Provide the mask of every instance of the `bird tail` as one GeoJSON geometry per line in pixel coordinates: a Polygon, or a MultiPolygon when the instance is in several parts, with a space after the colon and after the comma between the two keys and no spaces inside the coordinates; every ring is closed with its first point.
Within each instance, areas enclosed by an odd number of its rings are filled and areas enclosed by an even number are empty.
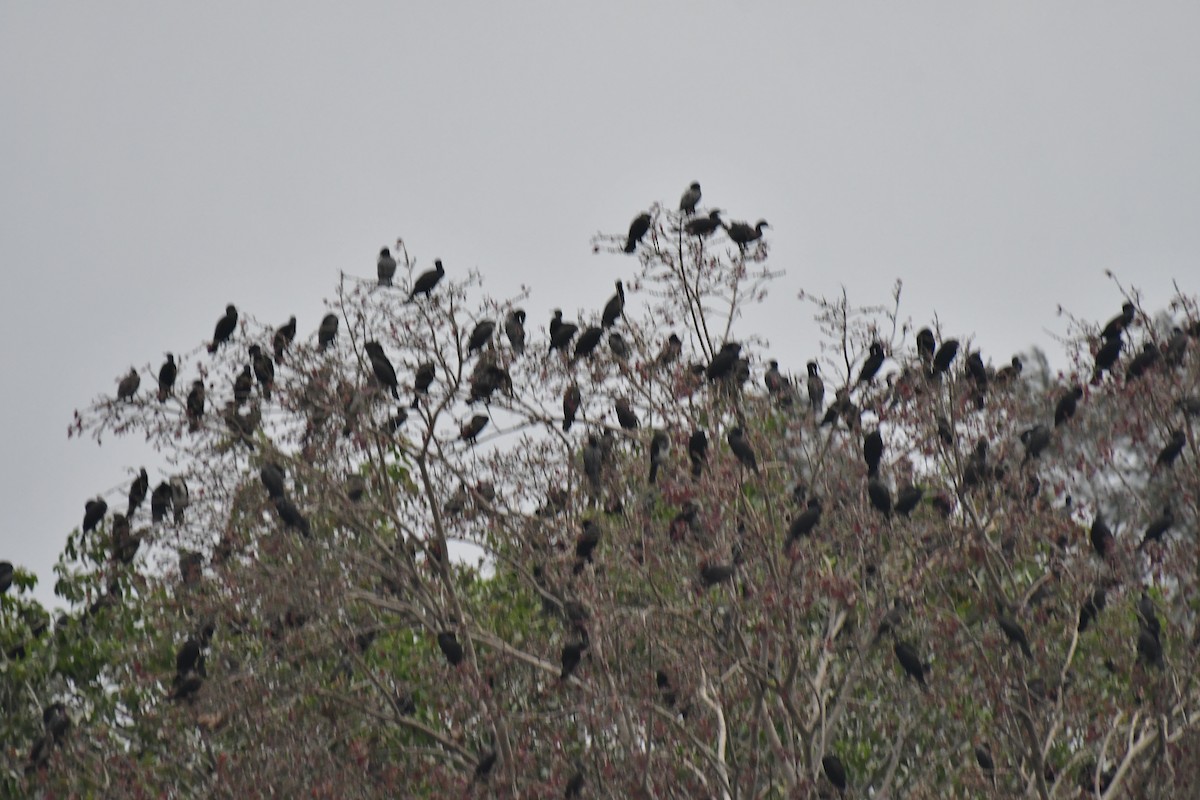
{"type": "Polygon", "coordinates": [[[635,252],[636,248],[636,243],[631,237],[626,243],[623,251],[627,254],[631,254],[635,252]]]}
{"type": "Polygon", "coordinates": [[[649,478],[649,484],[655,484],[657,476],[659,465],[657,461],[651,461],[650,467],[649,478]]]}
{"type": "Polygon", "coordinates": [[[208,345],[207,349],[210,354],[214,354],[217,352],[219,345],[218,343],[214,341],[208,345]]]}

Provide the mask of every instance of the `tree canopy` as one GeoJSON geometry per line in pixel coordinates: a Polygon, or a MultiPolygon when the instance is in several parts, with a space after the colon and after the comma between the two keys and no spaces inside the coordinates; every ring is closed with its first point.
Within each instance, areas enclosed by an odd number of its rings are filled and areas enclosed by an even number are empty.
{"type": "Polygon", "coordinates": [[[394,247],[379,252],[376,277],[342,276],[320,325],[257,318],[232,304],[195,349],[134,370],[72,420],[72,436],[143,436],[168,467],[160,476],[133,469],[121,491],[90,500],[57,565],[58,620],[25,595],[34,576],[0,568],[0,725],[4,796],[423,797],[782,797],[1173,796],[1200,783],[1200,686],[1190,661],[1199,646],[1195,420],[1200,413],[1200,313],[1184,294],[1156,315],[1118,284],[1125,306],[1102,325],[1074,319],[1063,342],[1069,367],[1056,373],[1039,354],[984,356],[966,334],[905,318],[900,283],[883,306],[803,295],[825,338],[774,352],[753,330],[753,311],[770,286],[769,225],[733,221],[703,207],[696,184],[676,211],[657,203],[623,232],[595,236],[596,268],[613,270],[614,293],[577,312],[521,308],[528,297],[489,298],[480,275],[394,247]],[[799,350],[808,372],[795,378],[777,364],[799,350]]]}

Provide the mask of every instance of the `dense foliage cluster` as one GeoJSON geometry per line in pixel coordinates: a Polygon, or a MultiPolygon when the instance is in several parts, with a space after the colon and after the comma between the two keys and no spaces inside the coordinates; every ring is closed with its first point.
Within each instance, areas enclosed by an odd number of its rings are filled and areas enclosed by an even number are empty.
{"type": "Polygon", "coordinates": [[[143,435],[166,464],[89,503],[60,560],[57,591],[67,608],[56,621],[25,595],[33,577],[10,566],[1,572],[0,791],[4,796],[605,797],[685,798],[1083,796],[1175,797],[1200,783],[1198,586],[1196,417],[1200,412],[1200,314],[1185,296],[1157,318],[1130,301],[1106,326],[1074,322],[1064,373],[1005,354],[998,370],[963,337],[903,319],[898,285],[888,306],[857,308],[845,297],[808,299],[826,336],[799,380],[783,372],[746,317],[772,281],[763,224],[728,223],[701,208],[697,184],[676,212],[656,205],[621,235],[596,237],[597,263],[621,272],[615,295],[576,315],[519,309],[525,298],[484,298],[480,278],[442,265],[421,273],[403,246],[380,253],[377,281],[344,277],[320,327],[265,325],[231,305],[210,341],[154,370],[135,369],[73,421],[72,435],[143,435]]]}

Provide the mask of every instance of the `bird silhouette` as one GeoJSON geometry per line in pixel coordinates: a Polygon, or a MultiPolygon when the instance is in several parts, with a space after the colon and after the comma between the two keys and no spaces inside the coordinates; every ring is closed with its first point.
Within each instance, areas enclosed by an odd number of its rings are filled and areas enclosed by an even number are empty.
{"type": "Polygon", "coordinates": [[[397,268],[397,263],[391,254],[389,248],[385,247],[380,250],[377,262],[377,268],[378,286],[382,287],[387,286],[392,286],[393,278],[397,268]]]}
{"type": "Polygon", "coordinates": [[[215,325],[213,338],[207,349],[210,354],[215,354],[221,345],[229,341],[235,331],[238,319],[238,312],[234,304],[228,304],[224,314],[215,325]]]}
{"type": "Polygon", "coordinates": [[[701,188],[699,182],[693,182],[683,194],[680,201],[679,210],[689,216],[695,213],[695,209],[701,198],[701,188]]]}
{"type": "Polygon", "coordinates": [[[413,302],[418,295],[423,295],[427,298],[445,274],[445,270],[441,259],[436,259],[434,269],[425,271],[417,277],[412,286],[408,300],[409,302],[413,302]]]}
{"type": "Polygon", "coordinates": [[[641,213],[631,222],[623,251],[628,254],[634,253],[638,244],[641,242],[651,226],[652,218],[649,213],[641,213]]]}

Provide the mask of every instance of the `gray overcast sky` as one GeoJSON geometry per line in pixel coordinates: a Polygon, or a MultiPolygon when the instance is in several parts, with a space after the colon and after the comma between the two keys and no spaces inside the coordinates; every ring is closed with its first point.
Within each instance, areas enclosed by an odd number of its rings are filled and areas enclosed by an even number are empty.
{"type": "Polygon", "coordinates": [[[635,3],[119,4],[4,3],[0,8],[0,259],[4,269],[2,435],[0,556],[38,571],[49,600],[50,566],[90,495],[129,483],[125,467],[151,460],[139,441],[103,446],[65,439],[72,411],[107,391],[131,364],[158,366],[165,350],[188,351],[208,335],[227,301],[271,324],[296,314],[303,334],[312,333],[340,269],[371,275],[377,249],[402,235],[422,265],[439,255],[453,272],[478,267],[497,296],[531,284],[530,320],[541,326],[551,307],[599,306],[633,262],[589,252],[588,239],[597,230],[619,232],[652,200],[674,203],[689,181],[701,180],[707,202],[744,219],[768,218],[774,267],[785,270],[756,329],[768,335],[783,365],[796,370],[815,351],[809,308],[795,299],[798,289],[834,294],[844,282],[859,303],[883,301],[894,278],[905,279],[906,311],[920,321],[936,310],[950,331],[976,336],[987,357],[998,362],[1064,328],[1057,304],[1097,320],[1118,311],[1121,299],[1102,273],[1111,268],[1161,306],[1176,278],[1189,293],[1200,285],[1200,55],[1200,3],[992,3],[635,3]]]}

